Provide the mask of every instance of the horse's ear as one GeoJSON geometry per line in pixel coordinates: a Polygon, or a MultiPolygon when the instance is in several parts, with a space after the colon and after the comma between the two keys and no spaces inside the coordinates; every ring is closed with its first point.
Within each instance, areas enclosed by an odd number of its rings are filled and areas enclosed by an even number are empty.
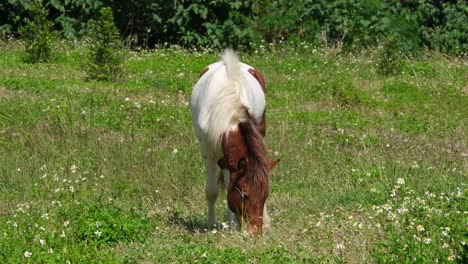
{"type": "Polygon", "coordinates": [[[270,171],[279,163],[280,159],[277,160],[273,161],[272,161],[268,163],[268,170],[270,171]]]}

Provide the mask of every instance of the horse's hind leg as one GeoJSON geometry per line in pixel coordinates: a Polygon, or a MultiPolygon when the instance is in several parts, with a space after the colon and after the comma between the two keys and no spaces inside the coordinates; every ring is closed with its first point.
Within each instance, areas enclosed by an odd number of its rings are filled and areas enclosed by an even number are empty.
{"type": "Polygon", "coordinates": [[[217,222],[216,218],[215,205],[216,200],[218,195],[218,188],[216,171],[218,166],[214,160],[207,157],[204,157],[206,172],[207,170],[207,178],[205,190],[205,194],[207,199],[208,205],[208,227],[215,227],[217,222]]]}

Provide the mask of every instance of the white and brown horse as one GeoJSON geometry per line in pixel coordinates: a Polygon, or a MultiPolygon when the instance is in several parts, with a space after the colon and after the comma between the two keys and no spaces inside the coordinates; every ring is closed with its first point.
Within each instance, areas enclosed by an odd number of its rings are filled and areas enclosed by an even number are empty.
{"type": "Polygon", "coordinates": [[[266,106],[265,93],[265,83],[261,74],[252,67],[240,62],[232,50],[226,50],[221,61],[212,64],[203,70],[199,79],[192,92],[191,101],[192,119],[207,172],[207,179],[205,192],[208,203],[208,225],[212,227],[216,225],[215,201],[218,195],[217,167],[222,170],[221,182],[224,182],[227,191],[228,211],[228,223],[232,225],[245,225],[249,233],[262,233],[264,227],[268,226],[270,221],[265,203],[269,193],[269,172],[279,161],[268,162],[264,139],[266,132],[265,110],[266,106]]]}

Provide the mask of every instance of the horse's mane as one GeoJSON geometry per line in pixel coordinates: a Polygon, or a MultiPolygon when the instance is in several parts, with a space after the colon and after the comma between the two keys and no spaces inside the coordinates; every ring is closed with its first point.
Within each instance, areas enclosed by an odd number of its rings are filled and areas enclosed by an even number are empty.
{"type": "Polygon", "coordinates": [[[253,203],[260,202],[260,199],[266,199],[269,191],[269,186],[267,153],[263,137],[259,131],[252,117],[248,116],[246,121],[239,123],[238,127],[244,137],[245,143],[248,150],[248,156],[246,164],[247,167],[245,176],[250,183],[251,188],[251,193],[255,193],[255,195],[251,195],[250,200],[254,199],[259,201],[252,201],[253,203]]]}

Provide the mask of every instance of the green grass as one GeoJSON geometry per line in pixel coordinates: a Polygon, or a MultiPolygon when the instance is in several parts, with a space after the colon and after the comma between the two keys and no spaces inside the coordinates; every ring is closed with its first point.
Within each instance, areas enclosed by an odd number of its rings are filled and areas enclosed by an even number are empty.
{"type": "MultiPolygon", "coordinates": [[[[218,59],[218,53],[182,50],[175,48],[127,54],[124,80],[117,82],[88,82],[82,64],[87,50],[86,46],[61,46],[50,63],[26,64],[22,62],[23,50],[17,43],[3,43],[0,49],[0,234],[0,263],[89,263],[172,263],[176,262],[245,263],[344,262],[348,263],[461,262],[466,261],[467,185],[467,140],[468,112],[467,87],[468,71],[466,59],[430,54],[411,60],[405,60],[401,71],[391,76],[377,74],[378,52],[349,55],[304,47],[277,47],[270,53],[242,54],[243,60],[261,70],[267,82],[267,142],[270,158],[282,158],[271,177],[271,193],[268,201],[273,223],[268,233],[261,237],[250,237],[240,232],[206,228],[206,205],[204,195],[205,172],[191,124],[189,102],[191,89],[203,67],[218,59]]],[[[218,219],[224,221],[226,197],[221,193],[218,203],[218,219]]]]}

